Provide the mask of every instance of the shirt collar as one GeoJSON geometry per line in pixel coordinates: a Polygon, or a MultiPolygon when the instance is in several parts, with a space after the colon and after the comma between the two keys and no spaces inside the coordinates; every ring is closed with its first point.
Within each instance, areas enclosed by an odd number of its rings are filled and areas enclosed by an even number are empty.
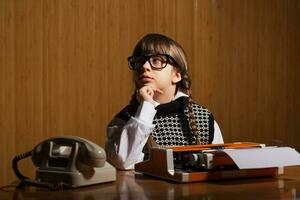
{"type": "MultiPolygon", "coordinates": [[[[175,100],[181,97],[188,97],[188,95],[180,91],[177,91],[176,95],[174,96],[173,100],[175,100]]],[[[159,105],[161,104],[159,103],[155,101],[154,100],[154,106],[157,107],[159,105]]]]}
{"type": "Polygon", "coordinates": [[[174,96],[173,100],[175,100],[179,98],[185,96],[183,97],[188,97],[188,95],[180,91],[177,91],[176,95],[174,96]]]}

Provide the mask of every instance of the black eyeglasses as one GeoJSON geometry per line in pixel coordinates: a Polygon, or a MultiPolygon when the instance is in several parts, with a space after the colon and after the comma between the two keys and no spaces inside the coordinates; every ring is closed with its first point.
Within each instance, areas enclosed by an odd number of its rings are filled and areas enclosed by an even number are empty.
{"type": "Polygon", "coordinates": [[[171,56],[167,54],[155,54],[151,55],[146,55],[132,56],[128,57],[128,64],[130,69],[133,70],[137,70],[144,65],[145,62],[148,61],[152,69],[156,70],[160,70],[166,67],[168,65],[166,64],[172,63],[176,65],[176,66],[178,65],[174,58],[171,56]]]}

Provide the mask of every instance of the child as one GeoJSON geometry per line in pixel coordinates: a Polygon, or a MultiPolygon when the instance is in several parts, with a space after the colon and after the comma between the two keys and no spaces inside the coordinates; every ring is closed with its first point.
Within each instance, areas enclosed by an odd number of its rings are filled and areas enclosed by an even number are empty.
{"type": "Polygon", "coordinates": [[[129,67],[133,72],[136,89],[129,104],[119,113],[114,118],[107,127],[107,133],[108,139],[106,145],[107,160],[117,168],[122,169],[134,169],[134,164],[144,161],[148,147],[159,145],[163,146],[184,145],[218,143],[223,143],[223,139],[219,128],[211,113],[205,108],[193,102],[191,96],[191,82],[188,73],[188,67],[185,54],[181,46],[173,40],[163,35],[157,34],[148,34],[141,39],[137,44],[132,55],[128,59],[129,67]]]}

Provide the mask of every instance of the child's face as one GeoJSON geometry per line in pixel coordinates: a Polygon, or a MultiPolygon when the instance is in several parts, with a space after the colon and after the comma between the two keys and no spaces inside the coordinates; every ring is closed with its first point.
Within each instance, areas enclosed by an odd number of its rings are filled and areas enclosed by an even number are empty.
{"type": "Polygon", "coordinates": [[[150,86],[154,89],[159,89],[165,92],[169,90],[174,90],[176,87],[176,83],[180,81],[181,79],[181,75],[171,64],[167,64],[164,68],[158,70],[153,68],[147,60],[139,69],[135,70],[134,71],[134,79],[137,84],[138,87],[140,88],[144,86],[150,86]]]}

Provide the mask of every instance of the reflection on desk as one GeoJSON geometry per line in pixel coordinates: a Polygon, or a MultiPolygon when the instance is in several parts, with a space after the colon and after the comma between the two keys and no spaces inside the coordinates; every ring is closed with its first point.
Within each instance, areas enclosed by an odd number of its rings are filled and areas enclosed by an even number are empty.
{"type": "Polygon", "coordinates": [[[216,181],[210,182],[188,183],[183,184],[171,182],[150,177],[131,171],[117,171],[117,182],[106,183],[92,186],[69,190],[61,191],[49,191],[45,189],[40,189],[32,187],[30,188],[19,190],[10,187],[3,187],[0,191],[0,200],[10,199],[14,200],[33,199],[41,199],[45,200],[52,199],[56,200],[61,199],[83,200],[110,199],[132,200],[165,199],[171,200],[176,199],[199,199],[201,200],[228,199],[295,199],[300,198],[297,194],[300,190],[300,167],[290,167],[285,169],[285,175],[275,178],[263,178],[243,179],[216,181]]]}

